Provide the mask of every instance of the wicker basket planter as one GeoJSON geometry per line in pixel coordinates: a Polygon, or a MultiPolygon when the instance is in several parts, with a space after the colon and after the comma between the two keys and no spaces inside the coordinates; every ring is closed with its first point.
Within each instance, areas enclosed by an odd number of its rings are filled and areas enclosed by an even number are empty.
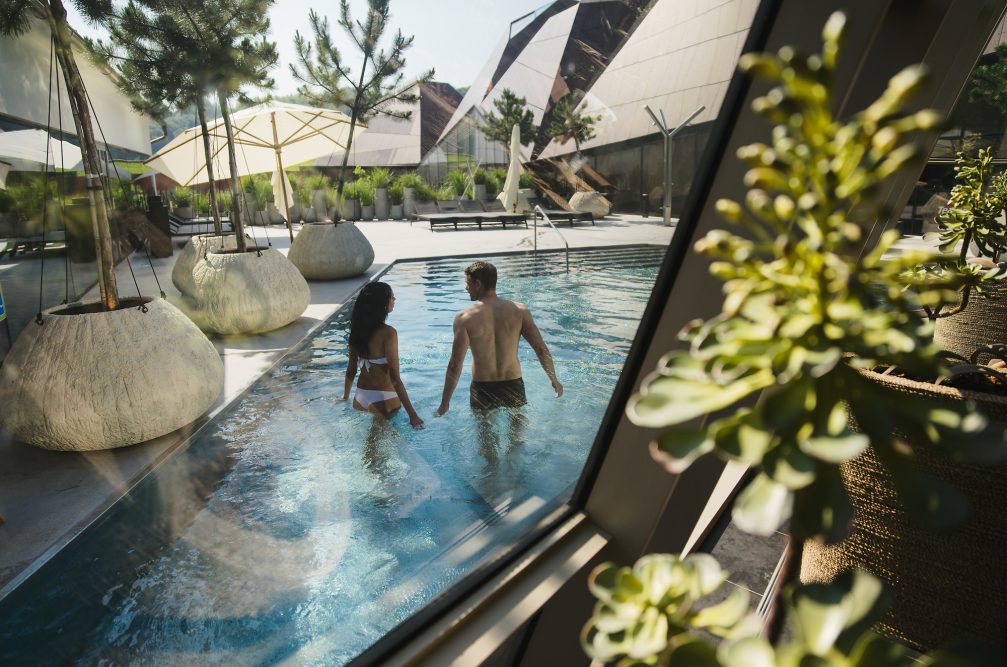
{"type": "Polygon", "coordinates": [[[346,278],[364,274],[373,263],[375,256],[374,249],[364,235],[354,223],[320,223],[318,224],[305,224],[292,242],[288,257],[307,280],[332,280],[346,278]]]}
{"type": "MultiPolygon", "coordinates": [[[[992,290],[989,298],[973,294],[966,307],[957,315],[936,319],[934,339],[939,348],[959,355],[968,359],[978,349],[990,344],[1007,344],[1007,286],[1002,286],[992,290]]],[[[980,363],[988,362],[991,356],[986,354],[977,358],[980,363]]]]}
{"type": "Polygon", "coordinates": [[[98,303],[61,306],[43,312],[43,325],[29,324],[15,342],[0,370],[0,424],[19,440],[44,449],[67,451],[91,451],[115,448],[150,440],[193,422],[212,406],[224,385],[223,363],[213,345],[188,318],[164,299],[141,298],[124,300],[117,311],[104,311],[98,303]]]}
{"type": "Polygon", "coordinates": [[[214,234],[196,235],[190,238],[180,253],[172,270],[172,282],[182,295],[191,295],[194,290],[192,272],[196,265],[208,251],[216,252],[222,248],[226,250],[234,250],[237,246],[236,236],[232,234],[226,234],[221,237],[214,234]]]}
{"type": "MultiPolygon", "coordinates": [[[[967,493],[972,515],[963,527],[944,534],[925,529],[907,515],[897,497],[890,476],[871,450],[842,466],[842,475],[856,511],[851,535],[839,544],[827,546],[817,542],[805,543],[800,579],[805,583],[830,581],[850,567],[860,567],[887,580],[894,590],[893,607],[877,629],[919,650],[931,650],[961,637],[974,637],[999,649],[1007,636],[1007,580],[1001,570],[1007,550],[1007,466],[980,466],[953,463],[909,442],[915,453],[917,466],[967,493]]],[[[950,402],[972,399],[988,417],[1007,424],[1007,397],[982,392],[966,391],[866,371],[865,375],[893,390],[950,402]]]]}
{"type": "Polygon", "coordinates": [[[245,252],[209,252],[204,260],[197,263],[193,271],[194,291],[186,303],[191,318],[204,331],[220,334],[245,334],[267,332],[284,326],[299,318],[310,303],[310,291],[305,280],[291,262],[274,248],[253,248],[245,252]]]}

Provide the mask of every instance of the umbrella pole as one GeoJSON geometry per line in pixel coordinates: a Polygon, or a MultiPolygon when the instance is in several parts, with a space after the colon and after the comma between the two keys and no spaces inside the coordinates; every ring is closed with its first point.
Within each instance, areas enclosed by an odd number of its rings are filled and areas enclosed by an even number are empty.
{"type": "Polygon", "coordinates": [[[287,190],[285,186],[285,175],[283,169],[281,154],[275,120],[275,113],[271,113],[270,116],[274,141],[274,149],[276,160],[278,175],[282,193],[284,209],[288,229],[288,233],[291,243],[293,240],[291,214],[289,204],[287,197],[287,190]]]}

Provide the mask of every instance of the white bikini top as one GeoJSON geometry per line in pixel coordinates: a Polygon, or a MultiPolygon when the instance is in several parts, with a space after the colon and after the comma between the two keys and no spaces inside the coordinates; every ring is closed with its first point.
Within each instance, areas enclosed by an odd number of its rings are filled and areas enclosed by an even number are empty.
{"type": "Polygon", "coordinates": [[[385,357],[370,359],[362,358],[362,357],[358,359],[358,368],[362,368],[366,370],[370,370],[372,364],[379,365],[387,365],[387,360],[385,357]]]}

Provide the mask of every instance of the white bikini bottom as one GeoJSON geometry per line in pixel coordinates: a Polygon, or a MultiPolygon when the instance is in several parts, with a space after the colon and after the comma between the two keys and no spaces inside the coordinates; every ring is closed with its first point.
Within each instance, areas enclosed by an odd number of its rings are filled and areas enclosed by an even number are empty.
{"type": "Polygon", "coordinates": [[[355,395],[355,399],[364,409],[368,409],[372,404],[397,398],[397,393],[394,391],[378,390],[362,389],[357,387],[355,395]]]}

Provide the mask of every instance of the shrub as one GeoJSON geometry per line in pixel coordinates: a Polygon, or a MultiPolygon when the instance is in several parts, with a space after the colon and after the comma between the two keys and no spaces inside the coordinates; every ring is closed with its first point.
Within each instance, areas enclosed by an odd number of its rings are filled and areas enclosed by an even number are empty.
{"type": "Polygon", "coordinates": [[[357,181],[349,181],[344,184],[342,195],[343,201],[352,200],[359,200],[359,186],[357,181]]]}
{"type": "Polygon", "coordinates": [[[388,188],[392,179],[390,170],[382,167],[375,167],[370,174],[370,179],[375,189],[382,188],[388,188]]]}
{"type": "Polygon", "coordinates": [[[485,182],[487,190],[487,195],[490,197],[495,197],[499,192],[501,188],[502,182],[498,177],[495,171],[490,171],[486,173],[485,182]]]}
{"type": "Polygon", "coordinates": [[[227,190],[218,190],[217,195],[218,208],[221,213],[230,212],[233,207],[233,198],[231,192],[227,190]]]}
{"type": "Polygon", "coordinates": [[[404,197],[404,187],[400,180],[395,180],[389,185],[388,190],[390,203],[394,205],[402,205],[404,197]]]}
{"type": "Polygon", "coordinates": [[[170,193],[170,199],[176,208],[181,207],[188,207],[192,205],[193,197],[192,189],[185,187],[177,187],[170,193]]]}
{"type": "Polygon", "coordinates": [[[373,206],[375,199],[375,187],[370,177],[365,176],[365,177],[357,179],[356,183],[358,196],[362,206],[373,206]]]}
{"type": "Polygon", "coordinates": [[[5,214],[14,211],[16,203],[13,197],[6,191],[0,191],[0,214],[5,214]]]}
{"type": "Polygon", "coordinates": [[[473,173],[473,183],[477,185],[487,185],[487,180],[489,175],[486,170],[479,166],[473,173]]]}
{"type": "Polygon", "coordinates": [[[433,192],[433,197],[438,200],[453,200],[458,198],[454,185],[448,183],[433,192]]]}
{"type": "Polygon", "coordinates": [[[448,172],[446,186],[450,186],[454,192],[454,196],[459,197],[463,196],[465,192],[468,178],[466,173],[459,169],[454,169],[448,172]]]}
{"type": "Polygon", "coordinates": [[[521,173],[519,180],[519,188],[534,188],[534,175],[530,172],[526,171],[521,173]]]}
{"type": "Polygon", "coordinates": [[[201,214],[209,212],[210,208],[209,194],[206,192],[196,192],[193,196],[193,206],[197,212],[201,214]]]}
{"type": "Polygon", "coordinates": [[[323,191],[330,186],[330,181],[324,174],[318,173],[314,173],[304,178],[304,186],[309,192],[316,191],[323,191]]]}

